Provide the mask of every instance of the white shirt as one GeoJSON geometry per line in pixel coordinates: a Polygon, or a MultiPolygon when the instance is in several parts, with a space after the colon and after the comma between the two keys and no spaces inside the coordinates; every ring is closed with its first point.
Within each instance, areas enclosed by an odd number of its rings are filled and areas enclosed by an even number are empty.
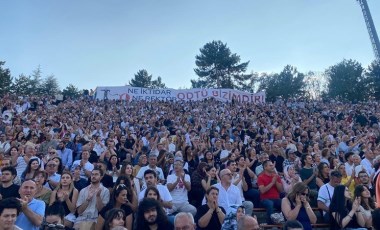
{"type": "Polygon", "coordinates": [[[372,176],[375,172],[375,171],[373,167],[371,162],[366,158],[365,158],[361,161],[361,165],[363,165],[369,176],[372,176]]]}
{"type": "Polygon", "coordinates": [[[156,166],[153,170],[148,164],[147,166],[141,167],[139,171],[135,177],[141,180],[142,180],[143,184],[142,183],[142,188],[146,188],[146,182],[145,184],[144,174],[146,170],[150,169],[156,172],[158,180],[165,180],[163,172],[161,168],[156,166]]]}
{"type": "Polygon", "coordinates": [[[330,204],[334,193],[335,188],[330,185],[330,183],[327,183],[320,187],[319,191],[318,192],[318,196],[317,200],[323,202],[328,208],[330,204]]]}
{"type": "MultiPolygon", "coordinates": [[[[172,202],[173,200],[171,195],[169,191],[166,186],[159,184],[155,186],[158,189],[160,197],[164,202],[172,202]]],[[[142,199],[143,200],[145,194],[146,188],[140,192],[138,196],[139,203],[142,199]]],[[[166,213],[167,213],[168,215],[170,210],[165,208],[166,213]]]]}
{"type": "MultiPolygon", "coordinates": [[[[85,170],[90,171],[92,171],[94,169],[94,165],[87,161],[83,167],[81,167],[80,176],[80,177],[86,179],[87,181],[88,177],[85,173],[85,170]]],[[[77,160],[75,161],[74,161],[72,165],[71,169],[72,173],[79,164],[80,166],[81,160],[77,160]]]]}
{"type": "MultiPolygon", "coordinates": [[[[188,192],[185,186],[185,183],[181,180],[177,185],[170,193],[173,199],[173,203],[180,203],[187,202],[188,200],[188,192]]],[[[174,184],[177,180],[177,176],[175,175],[168,175],[167,180],[167,184],[174,184]]],[[[185,182],[189,182],[190,184],[190,176],[187,174],[185,174],[185,179],[184,177],[185,182]]]]}
{"type": "MultiPolygon", "coordinates": [[[[212,186],[215,187],[219,189],[219,193],[218,200],[219,206],[223,207],[226,211],[226,215],[227,215],[231,212],[236,212],[237,207],[242,205],[242,201],[238,187],[232,184],[230,186],[226,191],[220,182],[212,186]],[[233,206],[237,206],[235,208],[231,207],[233,206]]],[[[206,202],[205,198],[204,197],[202,204],[205,204],[206,202]]]]}
{"type": "Polygon", "coordinates": [[[354,164],[350,165],[347,161],[345,164],[345,169],[348,176],[351,176],[352,175],[352,171],[354,167],[354,164]]]}

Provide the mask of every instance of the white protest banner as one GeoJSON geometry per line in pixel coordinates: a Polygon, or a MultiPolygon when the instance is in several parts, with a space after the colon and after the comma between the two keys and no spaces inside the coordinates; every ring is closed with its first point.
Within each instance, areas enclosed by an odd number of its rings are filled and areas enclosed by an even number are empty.
{"type": "Polygon", "coordinates": [[[126,100],[128,101],[137,100],[154,101],[152,100],[175,101],[196,101],[203,100],[209,98],[214,98],[214,99],[226,102],[230,102],[233,100],[240,102],[261,103],[265,103],[265,92],[249,93],[237,90],[229,89],[183,89],[179,90],[171,89],[153,89],[136,87],[124,86],[113,86],[109,87],[97,87],[95,91],[95,99],[102,100],[108,99],[109,100],[126,100]]]}

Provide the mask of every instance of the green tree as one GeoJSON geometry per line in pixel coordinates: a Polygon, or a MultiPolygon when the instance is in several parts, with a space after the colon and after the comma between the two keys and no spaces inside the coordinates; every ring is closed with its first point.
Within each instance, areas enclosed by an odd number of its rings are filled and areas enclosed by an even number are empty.
{"type": "Polygon", "coordinates": [[[378,100],[380,99],[380,61],[373,61],[370,65],[367,70],[368,82],[369,89],[371,93],[371,96],[378,100]]]}
{"type": "Polygon", "coordinates": [[[80,90],[72,84],[70,84],[65,88],[63,89],[62,93],[65,99],[66,98],[78,98],[81,94],[80,90]]]}
{"type": "Polygon", "coordinates": [[[365,100],[369,96],[369,92],[366,88],[368,81],[366,81],[364,73],[364,69],[361,64],[354,60],[348,60],[344,59],[344,60],[330,67],[325,71],[327,83],[327,96],[333,99],[353,101],[358,100],[358,101],[365,100]]]}
{"type": "Polygon", "coordinates": [[[30,82],[33,93],[33,94],[38,95],[42,95],[44,90],[43,87],[43,82],[42,71],[40,65],[34,70],[33,71],[31,77],[30,75],[31,82],[30,82]]]}
{"type": "Polygon", "coordinates": [[[54,95],[58,93],[60,91],[58,81],[55,77],[54,75],[49,75],[51,76],[47,76],[43,81],[41,85],[41,93],[44,95],[54,95]]]}
{"type": "Polygon", "coordinates": [[[281,73],[268,75],[269,74],[264,74],[260,77],[261,79],[260,83],[259,90],[266,90],[266,97],[268,101],[275,101],[279,97],[284,99],[304,97],[305,95],[305,88],[306,84],[304,80],[305,76],[303,73],[299,73],[297,68],[290,65],[284,67],[281,73]]]}
{"type": "Polygon", "coordinates": [[[158,89],[162,88],[166,88],[166,86],[162,81],[161,77],[159,76],[158,75],[157,79],[152,81],[151,84],[151,88],[155,88],[158,89]]]}
{"type": "Polygon", "coordinates": [[[10,92],[11,91],[13,78],[12,77],[9,69],[7,68],[6,68],[1,67],[6,63],[2,61],[0,61],[0,96],[2,96],[10,92]]]}
{"type": "Polygon", "coordinates": [[[17,95],[28,96],[35,95],[34,87],[34,83],[30,76],[27,76],[23,74],[22,74],[18,77],[16,78],[12,88],[13,88],[13,92],[17,95]]]}
{"type": "Polygon", "coordinates": [[[235,53],[231,53],[230,49],[226,45],[220,41],[213,41],[204,45],[200,50],[200,54],[195,56],[196,60],[195,63],[197,68],[193,69],[199,78],[196,80],[191,80],[192,86],[194,88],[222,88],[243,89],[247,89],[253,74],[244,74],[250,61],[241,63],[240,57],[235,53]]]}
{"type": "Polygon", "coordinates": [[[159,77],[155,80],[152,80],[153,76],[148,74],[147,70],[143,69],[141,70],[140,70],[135,74],[133,79],[129,82],[129,85],[133,87],[154,88],[166,88],[165,84],[162,81],[161,77],[159,77]]]}
{"type": "Polygon", "coordinates": [[[130,86],[135,87],[139,87],[150,88],[151,86],[152,79],[152,75],[149,75],[147,71],[144,68],[143,70],[139,70],[134,76],[134,79],[131,79],[131,81],[129,83],[130,86]]]}

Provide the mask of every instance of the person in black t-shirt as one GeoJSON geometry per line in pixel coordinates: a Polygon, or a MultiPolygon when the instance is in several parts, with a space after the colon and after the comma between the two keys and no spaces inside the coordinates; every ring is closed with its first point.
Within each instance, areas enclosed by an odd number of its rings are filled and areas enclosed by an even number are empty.
{"type": "Polygon", "coordinates": [[[149,230],[153,229],[160,230],[171,230],[173,229],[173,225],[169,222],[167,216],[164,212],[164,210],[160,203],[156,200],[152,198],[144,198],[140,203],[138,209],[136,225],[136,229],[143,230],[149,230]]]}
{"type": "Polygon", "coordinates": [[[0,198],[3,199],[13,197],[21,198],[20,197],[18,190],[19,191],[20,186],[17,185],[13,183],[14,178],[17,176],[17,172],[15,168],[11,166],[6,167],[2,168],[1,173],[2,171],[1,180],[2,184],[0,187],[0,198]]]}

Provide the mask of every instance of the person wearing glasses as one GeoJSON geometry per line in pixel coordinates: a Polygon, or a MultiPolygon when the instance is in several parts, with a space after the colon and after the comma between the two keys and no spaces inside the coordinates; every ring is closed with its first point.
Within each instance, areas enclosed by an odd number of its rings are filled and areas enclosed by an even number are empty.
{"type": "Polygon", "coordinates": [[[358,179],[356,185],[365,185],[368,189],[370,193],[371,197],[375,197],[375,189],[371,182],[370,178],[367,172],[365,171],[360,171],[358,174],[358,179]]]}
{"type": "Polygon", "coordinates": [[[64,217],[65,213],[64,208],[60,203],[54,203],[46,209],[45,216],[45,218],[42,224],[41,230],[64,230],[62,229],[68,230],[72,230],[72,228],[64,226],[64,217]]]}
{"type": "Polygon", "coordinates": [[[227,215],[231,212],[237,211],[236,210],[236,208],[242,205],[242,200],[239,188],[235,185],[232,183],[233,173],[228,169],[223,169],[220,173],[220,183],[218,183],[214,185],[213,186],[219,189],[219,193],[218,200],[219,205],[225,209],[227,215]]]}
{"type": "Polygon", "coordinates": [[[44,186],[49,189],[54,190],[59,183],[61,176],[61,175],[57,173],[58,169],[58,164],[52,159],[50,159],[46,165],[46,171],[48,175],[48,178],[44,186]]]}
{"type": "Polygon", "coordinates": [[[311,224],[316,224],[317,218],[309,203],[309,190],[307,186],[302,182],[297,182],[291,189],[287,196],[283,198],[281,204],[281,208],[282,212],[287,220],[297,220],[302,223],[305,230],[311,230],[312,228],[311,224]]]}

